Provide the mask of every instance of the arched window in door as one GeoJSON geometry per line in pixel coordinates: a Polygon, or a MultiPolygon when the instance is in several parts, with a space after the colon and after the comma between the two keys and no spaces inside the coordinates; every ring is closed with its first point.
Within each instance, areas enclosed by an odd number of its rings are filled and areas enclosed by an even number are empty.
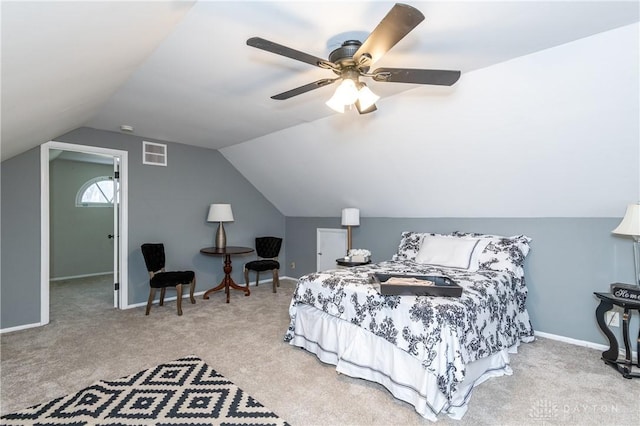
{"type": "Polygon", "coordinates": [[[114,196],[117,192],[114,187],[114,179],[110,176],[100,176],[89,180],[81,187],[76,196],[76,207],[113,207],[114,196]]]}

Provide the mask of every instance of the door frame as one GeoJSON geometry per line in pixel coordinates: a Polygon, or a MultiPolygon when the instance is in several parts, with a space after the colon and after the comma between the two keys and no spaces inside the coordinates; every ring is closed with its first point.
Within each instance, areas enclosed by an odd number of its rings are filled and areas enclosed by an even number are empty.
{"type": "Polygon", "coordinates": [[[128,267],[127,258],[124,254],[128,245],[128,152],[126,151],[54,141],[50,141],[41,145],[40,159],[41,211],[41,258],[40,325],[45,325],[49,323],[50,315],[50,229],[50,184],[49,167],[50,149],[111,156],[119,158],[120,168],[120,208],[119,221],[120,237],[114,249],[118,251],[119,263],[119,309],[126,309],[128,305],[128,267]]]}

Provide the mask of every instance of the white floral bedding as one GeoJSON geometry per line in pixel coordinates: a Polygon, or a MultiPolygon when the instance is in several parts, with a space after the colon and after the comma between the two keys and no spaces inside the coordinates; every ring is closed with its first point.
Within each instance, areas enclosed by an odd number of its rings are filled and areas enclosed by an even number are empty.
{"type": "MultiPolygon", "coordinates": [[[[522,342],[533,341],[533,331],[525,305],[527,289],[524,283],[524,274],[517,271],[483,269],[473,272],[451,268],[440,268],[416,263],[405,256],[404,260],[387,261],[365,266],[312,273],[300,278],[290,305],[291,323],[284,337],[284,341],[291,341],[295,333],[295,320],[297,307],[303,304],[312,306],[333,316],[357,325],[386,340],[419,359],[424,367],[437,378],[438,388],[447,398],[451,397],[464,378],[466,364],[522,342]],[[448,276],[464,289],[460,298],[413,296],[382,296],[370,278],[374,272],[448,276]]],[[[520,261],[524,260],[525,252],[520,261]]]]}

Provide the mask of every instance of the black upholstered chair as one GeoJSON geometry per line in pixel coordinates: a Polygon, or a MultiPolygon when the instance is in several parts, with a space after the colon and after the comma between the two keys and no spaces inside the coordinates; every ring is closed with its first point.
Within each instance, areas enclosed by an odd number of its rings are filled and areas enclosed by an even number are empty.
{"type": "Polygon", "coordinates": [[[249,271],[256,271],[256,286],[258,286],[260,272],[267,271],[272,271],[273,281],[273,292],[276,293],[276,287],[279,286],[279,278],[278,274],[280,265],[277,259],[281,248],[282,238],[267,236],[269,237],[259,237],[255,239],[256,252],[259,258],[258,260],[247,262],[244,267],[244,273],[246,285],[249,286],[249,271]]]}
{"type": "Polygon", "coordinates": [[[190,288],[190,302],[195,305],[194,291],[196,282],[195,273],[192,271],[165,271],[165,256],[164,245],[161,243],[145,243],[141,247],[146,266],[150,276],[150,292],[146,309],[145,315],[149,315],[150,309],[154,299],[157,287],[161,289],[159,305],[162,306],[164,302],[165,291],[167,287],[175,287],[177,294],[177,311],[178,315],[182,315],[182,284],[189,284],[190,288]]]}

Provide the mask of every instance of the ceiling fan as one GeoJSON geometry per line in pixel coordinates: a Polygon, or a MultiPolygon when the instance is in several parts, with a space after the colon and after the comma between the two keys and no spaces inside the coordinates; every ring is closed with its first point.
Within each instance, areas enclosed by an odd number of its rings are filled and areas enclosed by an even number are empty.
{"type": "Polygon", "coordinates": [[[271,99],[284,100],[342,80],[334,95],[326,104],[338,112],[344,112],[344,106],[354,105],[360,114],[368,113],[376,110],[375,102],[379,99],[364,83],[359,81],[359,77],[369,77],[378,82],[394,82],[451,86],[460,78],[461,71],[400,68],[378,68],[370,73],[370,67],[420,23],[424,20],[424,15],[414,7],[404,4],[396,3],[364,42],[357,40],[347,40],[338,48],[332,51],[327,60],[287,47],[259,37],[253,37],[247,40],[247,45],[333,71],[338,77],[326,78],[274,95],[271,99]]]}

